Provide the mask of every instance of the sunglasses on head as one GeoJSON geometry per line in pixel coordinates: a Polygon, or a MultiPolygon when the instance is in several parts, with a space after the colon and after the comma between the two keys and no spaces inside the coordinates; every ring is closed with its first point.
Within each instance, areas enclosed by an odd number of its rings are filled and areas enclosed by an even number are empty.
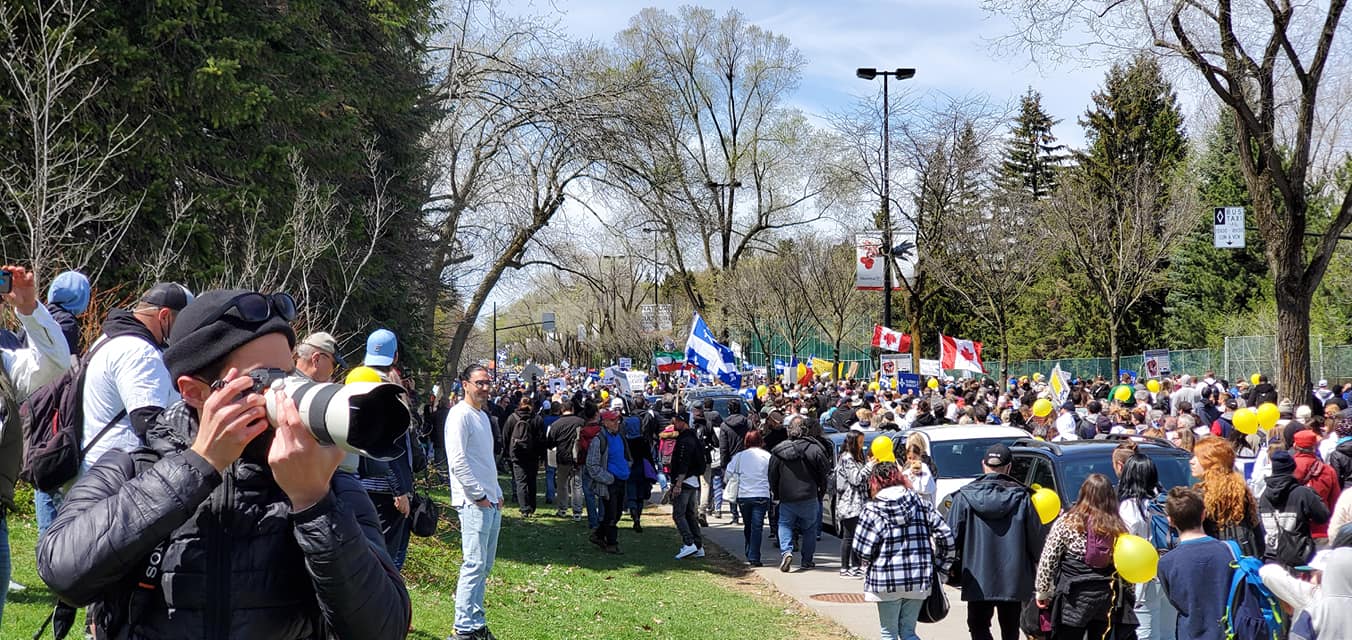
{"type": "Polygon", "coordinates": [[[226,307],[214,316],[200,324],[205,325],[220,319],[233,311],[235,315],[246,322],[255,323],[264,321],[274,316],[279,317],[288,323],[296,318],[296,305],[294,300],[289,294],[282,292],[270,294],[264,294],[256,292],[249,292],[237,296],[228,302],[226,307]]]}

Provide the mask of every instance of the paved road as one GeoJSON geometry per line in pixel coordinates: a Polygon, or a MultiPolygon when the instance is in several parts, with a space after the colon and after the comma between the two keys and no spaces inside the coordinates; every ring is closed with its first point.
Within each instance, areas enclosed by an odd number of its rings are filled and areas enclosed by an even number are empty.
{"type": "MultiPolygon", "coordinates": [[[[869,603],[834,603],[813,599],[813,595],[828,593],[862,593],[862,581],[838,577],[840,539],[825,533],[816,548],[815,557],[816,568],[805,572],[797,569],[796,561],[792,573],[781,573],[776,565],[755,569],[755,573],[772,584],[780,591],[794,598],[812,610],[839,623],[857,638],[874,639],[880,637],[875,604],[869,603]]],[[[949,639],[968,637],[966,622],[966,608],[958,592],[950,587],[945,587],[948,593],[951,607],[949,615],[939,623],[918,625],[917,634],[923,638],[949,639]]],[[[706,540],[722,548],[735,557],[744,559],[744,537],[741,525],[732,526],[726,519],[711,518],[709,527],[703,530],[706,540]]],[[[762,554],[768,566],[779,558],[778,550],[767,540],[763,541],[762,554]]]]}

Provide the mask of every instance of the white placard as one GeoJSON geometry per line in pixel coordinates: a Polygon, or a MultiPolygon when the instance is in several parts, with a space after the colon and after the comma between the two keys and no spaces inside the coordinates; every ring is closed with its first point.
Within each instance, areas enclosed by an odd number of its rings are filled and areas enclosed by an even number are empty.
{"type": "Polygon", "coordinates": [[[1213,244],[1215,248],[1242,248],[1246,246],[1245,228],[1244,224],[1245,212],[1244,207],[1216,207],[1214,211],[1213,244]]]}
{"type": "Polygon", "coordinates": [[[940,360],[934,359],[922,359],[920,361],[920,375],[925,376],[931,376],[938,377],[943,375],[940,360]]]}

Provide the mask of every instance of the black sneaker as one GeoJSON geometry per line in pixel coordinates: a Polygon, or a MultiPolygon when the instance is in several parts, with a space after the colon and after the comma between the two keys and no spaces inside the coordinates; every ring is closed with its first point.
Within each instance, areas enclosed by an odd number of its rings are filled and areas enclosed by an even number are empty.
{"type": "Polygon", "coordinates": [[[698,524],[702,527],[709,527],[707,519],[705,515],[701,513],[697,517],[698,524]]]}
{"type": "Polygon", "coordinates": [[[606,543],[596,532],[593,532],[588,539],[591,543],[599,547],[604,548],[606,543]]]}
{"type": "Polygon", "coordinates": [[[641,525],[638,521],[634,521],[632,528],[635,533],[642,533],[643,529],[641,525]]]}

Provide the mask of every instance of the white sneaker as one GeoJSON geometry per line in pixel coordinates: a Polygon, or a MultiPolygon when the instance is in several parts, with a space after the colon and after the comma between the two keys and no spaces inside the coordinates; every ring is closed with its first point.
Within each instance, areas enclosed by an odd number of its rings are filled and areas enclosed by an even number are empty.
{"type": "Polygon", "coordinates": [[[25,586],[21,584],[11,580],[8,586],[8,591],[12,593],[17,593],[22,592],[26,590],[25,586]]]}
{"type": "Polygon", "coordinates": [[[781,571],[786,573],[791,570],[793,557],[791,551],[790,553],[783,553],[779,567],[781,571]]]}
{"type": "Polygon", "coordinates": [[[704,548],[698,548],[698,550],[693,557],[698,558],[702,558],[706,557],[706,554],[704,548]]]}
{"type": "Polygon", "coordinates": [[[696,554],[700,549],[691,543],[690,545],[685,545],[681,547],[675,557],[675,559],[683,559],[696,554]]]}

